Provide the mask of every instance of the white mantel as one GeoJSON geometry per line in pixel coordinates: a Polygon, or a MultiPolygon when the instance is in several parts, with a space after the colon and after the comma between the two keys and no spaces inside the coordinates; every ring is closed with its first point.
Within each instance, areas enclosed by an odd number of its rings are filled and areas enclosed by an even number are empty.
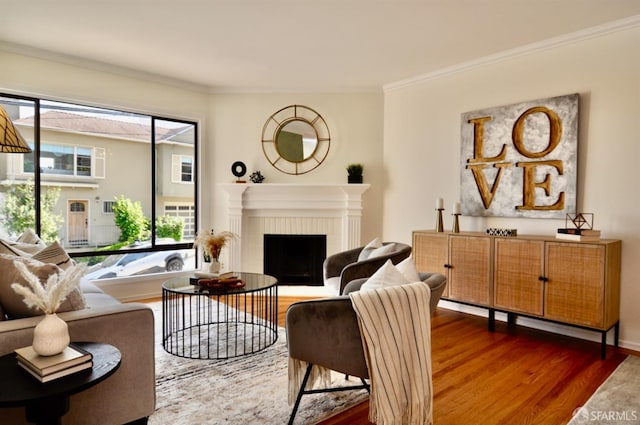
{"type": "Polygon", "coordinates": [[[228,194],[228,229],[239,236],[230,243],[228,270],[239,270],[255,272],[262,272],[263,262],[263,237],[265,233],[278,234],[323,234],[327,236],[327,255],[360,246],[362,206],[362,195],[369,188],[369,184],[295,184],[273,183],[254,184],[248,183],[231,183],[220,185],[228,194]]]}

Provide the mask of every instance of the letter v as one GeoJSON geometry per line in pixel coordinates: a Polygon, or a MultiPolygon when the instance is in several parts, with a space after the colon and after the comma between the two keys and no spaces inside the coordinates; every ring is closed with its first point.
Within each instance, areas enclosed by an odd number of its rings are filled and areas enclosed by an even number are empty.
{"type": "Polygon", "coordinates": [[[496,163],[492,166],[499,169],[491,188],[490,190],[483,170],[487,167],[487,164],[479,164],[467,165],[466,168],[471,170],[472,172],[482,200],[485,209],[489,208],[491,204],[498,187],[504,168],[511,167],[512,163],[496,163]]]}

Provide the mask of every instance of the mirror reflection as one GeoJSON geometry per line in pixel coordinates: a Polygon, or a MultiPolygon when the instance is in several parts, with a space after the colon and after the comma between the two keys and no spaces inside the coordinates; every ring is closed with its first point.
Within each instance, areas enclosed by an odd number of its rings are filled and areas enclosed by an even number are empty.
{"type": "Polygon", "coordinates": [[[291,162],[302,162],[313,156],[318,144],[318,137],[315,129],[307,120],[294,119],[283,124],[278,130],[275,141],[277,151],[282,158],[291,162]]]}

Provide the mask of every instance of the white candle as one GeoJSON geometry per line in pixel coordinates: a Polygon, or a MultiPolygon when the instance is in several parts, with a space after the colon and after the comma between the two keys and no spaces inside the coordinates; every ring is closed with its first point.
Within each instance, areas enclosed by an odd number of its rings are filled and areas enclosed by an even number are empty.
{"type": "Polygon", "coordinates": [[[460,202],[455,202],[453,206],[453,214],[460,214],[460,202]]]}
{"type": "Polygon", "coordinates": [[[444,209],[444,202],[443,198],[437,198],[436,203],[436,209],[444,209]]]}

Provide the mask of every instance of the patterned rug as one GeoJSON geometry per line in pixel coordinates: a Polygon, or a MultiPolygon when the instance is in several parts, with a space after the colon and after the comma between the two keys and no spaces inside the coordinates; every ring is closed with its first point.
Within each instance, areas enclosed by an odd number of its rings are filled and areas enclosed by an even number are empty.
{"type": "MultiPolygon", "coordinates": [[[[160,302],[151,303],[156,319],[156,411],[149,419],[150,425],[209,424],[235,424],[242,425],[287,424],[292,408],[287,402],[288,386],[287,370],[288,360],[284,329],[278,328],[278,339],[275,344],[258,353],[224,360],[198,360],[181,358],[167,353],[162,347],[162,318],[160,302]]],[[[356,390],[303,396],[295,421],[295,425],[314,424],[340,412],[366,399],[369,394],[364,390],[356,390]]],[[[335,373],[332,378],[336,386],[345,385],[344,375],[335,373]]],[[[351,377],[352,384],[357,382],[351,377]]]]}
{"type": "Polygon", "coordinates": [[[576,410],[572,419],[568,425],[591,424],[640,424],[640,357],[629,355],[594,393],[584,406],[576,410]]]}

